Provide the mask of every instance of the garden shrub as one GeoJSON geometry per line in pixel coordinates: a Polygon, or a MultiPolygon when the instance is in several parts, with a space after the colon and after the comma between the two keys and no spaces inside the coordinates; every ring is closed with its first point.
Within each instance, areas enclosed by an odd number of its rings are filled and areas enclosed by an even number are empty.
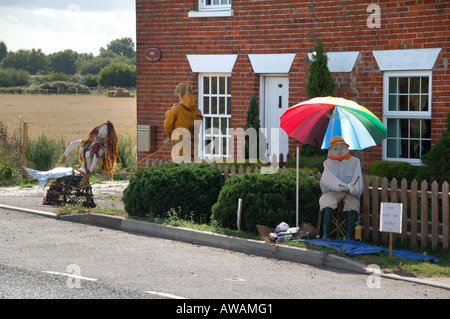
{"type": "Polygon", "coordinates": [[[138,170],[130,180],[129,186],[124,190],[123,199],[127,213],[133,216],[142,217],[149,216],[153,217],[166,218],[171,210],[178,213],[177,217],[188,220],[192,220],[196,222],[209,222],[211,214],[211,207],[216,201],[223,184],[223,177],[219,171],[211,167],[206,165],[195,167],[171,163],[138,170]]]}
{"type": "Polygon", "coordinates": [[[29,166],[35,169],[45,171],[54,168],[58,160],[61,156],[65,150],[65,146],[63,140],[58,140],[47,137],[44,133],[38,138],[29,140],[28,144],[27,153],[27,158],[29,162],[29,166]]]}
{"type": "MultiPolygon", "coordinates": [[[[236,175],[226,181],[217,202],[212,209],[212,218],[220,227],[235,229],[236,227],[238,199],[242,198],[242,210],[241,227],[242,231],[256,232],[256,224],[264,225],[270,227],[274,227],[283,221],[287,223],[291,226],[295,226],[296,220],[296,172],[280,172],[273,174],[262,174],[256,173],[236,175]]],[[[313,174],[299,171],[299,220],[307,222],[312,224],[316,224],[319,207],[318,203],[321,192],[318,179],[317,181],[313,174]]]]}
{"type": "Polygon", "coordinates": [[[370,165],[368,170],[368,174],[380,177],[386,177],[389,182],[394,178],[400,183],[404,177],[410,183],[415,177],[417,173],[418,169],[417,167],[406,162],[377,161],[373,161],[370,165]]]}

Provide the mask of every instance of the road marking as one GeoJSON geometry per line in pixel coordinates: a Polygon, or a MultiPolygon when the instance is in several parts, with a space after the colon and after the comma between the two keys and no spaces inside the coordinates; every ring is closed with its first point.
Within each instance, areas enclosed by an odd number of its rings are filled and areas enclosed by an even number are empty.
{"type": "Polygon", "coordinates": [[[236,278],[226,279],[224,280],[227,281],[240,282],[244,282],[247,280],[240,278],[238,278],[234,277],[236,278]]]}
{"type": "Polygon", "coordinates": [[[69,277],[83,280],[90,281],[98,281],[98,279],[86,277],[75,275],[67,273],[64,273],[52,271],[42,271],[49,274],[58,275],[60,275],[69,277]]]}
{"type": "Polygon", "coordinates": [[[176,299],[187,299],[187,298],[179,296],[178,296],[171,294],[159,292],[153,291],[145,291],[145,293],[156,295],[169,298],[176,299]]]}

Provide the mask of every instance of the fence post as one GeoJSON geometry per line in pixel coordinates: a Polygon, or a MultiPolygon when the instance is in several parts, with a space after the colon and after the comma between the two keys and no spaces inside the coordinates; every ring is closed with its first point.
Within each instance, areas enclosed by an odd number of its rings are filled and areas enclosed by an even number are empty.
{"type": "MultiPolygon", "coordinates": [[[[393,178],[391,181],[391,202],[394,203],[398,203],[397,183],[397,182],[396,178],[393,178]]],[[[393,237],[393,241],[397,241],[399,235],[395,234],[390,235],[393,237]]]]}
{"type": "MultiPolygon", "coordinates": [[[[24,122],[23,125],[23,147],[22,152],[23,162],[23,166],[27,167],[27,155],[28,137],[28,122],[24,122]]],[[[23,167],[23,177],[25,178],[27,175],[27,173],[25,169],[23,167]]]]}
{"type": "Polygon", "coordinates": [[[402,245],[406,244],[407,242],[407,228],[408,224],[407,215],[408,208],[407,183],[406,179],[401,180],[401,201],[403,205],[402,216],[402,228],[401,241],[402,245]]]}
{"type": "Polygon", "coordinates": [[[449,208],[449,185],[447,181],[442,184],[442,212],[443,234],[443,248],[448,250],[449,246],[449,232],[450,222],[449,213],[450,215],[449,208]]]}
{"type": "Polygon", "coordinates": [[[434,181],[431,186],[432,193],[431,196],[431,203],[432,225],[432,231],[431,229],[432,237],[432,249],[436,249],[438,245],[439,235],[439,228],[438,224],[439,224],[438,202],[438,185],[436,181],[434,181]]]}
{"type": "Polygon", "coordinates": [[[362,216],[363,234],[364,239],[369,239],[370,230],[369,223],[370,225],[369,218],[369,209],[370,205],[369,200],[370,196],[369,191],[369,179],[367,175],[364,175],[363,178],[364,187],[363,192],[363,212],[362,216]]]}
{"type": "MultiPolygon", "coordinates": [[[[388,181],[386,177],[385,176],[382,180],[381,198],[381,202],[388,202],[388,181]]],[[[388,241],[388,233],[386,232],[382,232],[382,241],[383,243],[387,243],[388,241]]],[[[378,209],[380,208],[379,206],[378,209]]]]}
{"type": "Polygon", "coordinates": [[[378,179],[375,175],[372,178],[372,220],[373,236],[373,240],[378,240],[379,234],[379,224],[378,220],[379,212],[378,188],[378,179]]]}
{"type": "Polygon", "coordinates": [[[418,240],[417,233],[418,230],[417,227],[417,181],[414,179],[411,183],[411,243],[414,248],[417,244],[417,238],[418,240]]]}
{"type": "Polygon", "coordinates": [[[428,239],[428,192],[427,194],[428,189],[428,185],[426,181],[424,180],[421,184],[421,244],[422,248],[426,248],[427,247],[428,239]]]}

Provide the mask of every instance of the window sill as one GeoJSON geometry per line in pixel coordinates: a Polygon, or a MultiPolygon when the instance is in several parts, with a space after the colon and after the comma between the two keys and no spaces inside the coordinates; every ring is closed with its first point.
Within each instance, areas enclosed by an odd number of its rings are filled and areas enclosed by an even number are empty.
{"type": "Polygon", "coordinates": [[[234,16],[234,11],[232,10],[221,10],[219,11],[191,11],[188,13],[188,17],[191,18],[195,18],[214,17],[227,17],[234,16]]]}

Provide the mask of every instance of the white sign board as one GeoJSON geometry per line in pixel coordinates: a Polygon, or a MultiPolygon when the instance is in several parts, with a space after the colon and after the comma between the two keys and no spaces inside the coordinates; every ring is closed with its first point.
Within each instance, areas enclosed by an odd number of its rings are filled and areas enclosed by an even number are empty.
{"type": "Polygon", "coordinates": [[[383,232],[402,233],[402,209],[403,203],[392,203],[382,202],[380,210],[380,231],[383,232]]]}

